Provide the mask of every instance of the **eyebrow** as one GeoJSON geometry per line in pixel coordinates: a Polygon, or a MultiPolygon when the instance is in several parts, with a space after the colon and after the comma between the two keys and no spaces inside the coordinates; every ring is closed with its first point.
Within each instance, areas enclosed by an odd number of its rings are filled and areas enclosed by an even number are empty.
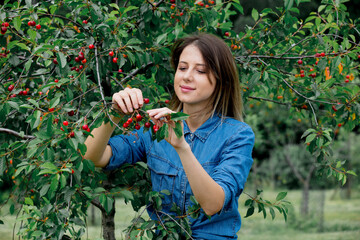
{"type": "MultiPolygon", "coordinates": [[[[206,67],[206,64],[202,64],[198,63],[194,65],[200,66],[202,66],[206,67]]],[[[183,61],[179,61],[179,63],[183,63],[188,64],[187,62],[183,61]]]]}

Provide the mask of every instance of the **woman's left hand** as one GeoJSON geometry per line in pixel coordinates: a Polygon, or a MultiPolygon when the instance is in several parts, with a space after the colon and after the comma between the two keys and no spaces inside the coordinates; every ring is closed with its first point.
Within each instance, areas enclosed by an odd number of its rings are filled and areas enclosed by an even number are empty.
{"type": "MultiPolygon", "coordinates": [[[[160,128],[166,122],[168,125],[168,129],[169,135],[165,140],[171,144],[175,149],[184,147],[188,144],[187,143],[184,138],[184,135],[181,136],[181,138],[178,138],[175,133],[173,129],[175,126],[175,122],[170,119],[170,114],[175,112],[168,108],[160,108],[156,109],[152,109],[147,111],[148,114],[151,119],[154,123],[156,125],[160,128]]],[[[180,124],[181,122],[182,132],[183,130],[183,124],[181,120],[180,124]]]]}

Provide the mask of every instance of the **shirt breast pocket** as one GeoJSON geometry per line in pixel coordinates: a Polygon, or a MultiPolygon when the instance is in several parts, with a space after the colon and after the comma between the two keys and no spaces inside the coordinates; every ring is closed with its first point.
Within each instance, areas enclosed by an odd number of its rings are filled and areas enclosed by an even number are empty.
{"type": "Polygon", "coordinates": [[[176,181],[179,173],[179,169],[177,168],[168,160],[151,154],[148,158],[148,168],[150,169],[152,185],[153,191],[159,192],[163,190],[168,190],[170,193],[170,195],[163,194],[164,196],[163,201],[163,207],[165,207],[164,205],[171,205],[173,201],[176,187],[176,181]]]}

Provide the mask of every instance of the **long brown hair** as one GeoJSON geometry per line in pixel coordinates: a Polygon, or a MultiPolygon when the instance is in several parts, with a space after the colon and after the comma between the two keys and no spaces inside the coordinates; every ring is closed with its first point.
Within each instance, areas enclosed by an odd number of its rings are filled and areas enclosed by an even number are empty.
{"type": "MultiPolygon", "coordinates": [[[[195,45],[201,52],[207,68],[212,72],[216,80],[216,86],[213,94],[211,98],[211,102],[213,106],[212,115],[216,113],[221,114],[222,117],[231,117],[238,120],[243,121],[243,103],[241,95],[241,88],[239,80],[238,73],[234,58],[231,53],[230,49],[223,40],[214,35],[201,33],[203,34],[192,35],[178,40],[175,43],[172,50],[171,63],[176,72],[182,51],[189,45],[195,45]]],[[[174,93],[171,102],[171,108],[178,111],[182,109],[182,103],[174,93]]]]}

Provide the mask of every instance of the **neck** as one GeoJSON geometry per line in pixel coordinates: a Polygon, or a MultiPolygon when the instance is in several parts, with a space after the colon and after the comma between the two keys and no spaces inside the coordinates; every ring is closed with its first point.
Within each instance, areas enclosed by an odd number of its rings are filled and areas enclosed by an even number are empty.
{"type": "Polygon", "coordinates": [[[206,122],[211,115],[212,110],[210,104],[209,107],[208,107],[200,109],[195,109],[189,106],[184,104],[183,108],[183,112],[187,114],[189,114],[189,116],[186,121],[187,124],[191,132],[195,132],[202,124],[206,122]]]}

